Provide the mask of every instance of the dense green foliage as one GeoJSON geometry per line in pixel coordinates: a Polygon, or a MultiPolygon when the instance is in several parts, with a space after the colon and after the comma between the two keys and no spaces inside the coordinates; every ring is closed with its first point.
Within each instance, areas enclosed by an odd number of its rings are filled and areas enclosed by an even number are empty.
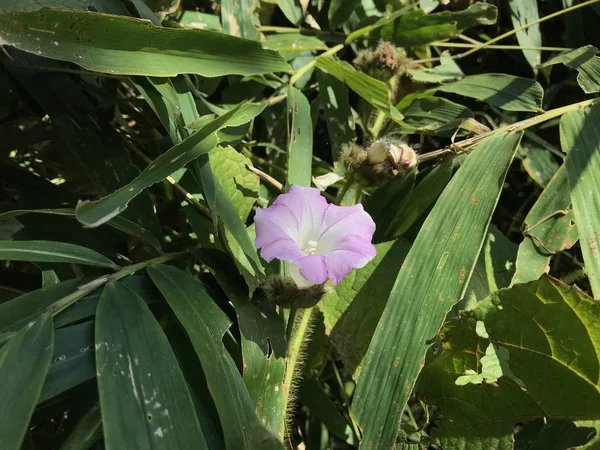
{"type": "Polygon", "coordinates": [[[600,303],[600,174],[600,55],[600,1],[285,0],[0,0],[0,318],[0,450],[27,449],[349,449],[538,450],[600,449],[600,303]],[[274,295],[275,277],[291,273],[291,263],[263,260],[255,246],[257,208],[265,208],[293,185],[317,187],[329,202],[344,206],[362,204],[375,223],[376,257],[335,285],[274,295]]]}

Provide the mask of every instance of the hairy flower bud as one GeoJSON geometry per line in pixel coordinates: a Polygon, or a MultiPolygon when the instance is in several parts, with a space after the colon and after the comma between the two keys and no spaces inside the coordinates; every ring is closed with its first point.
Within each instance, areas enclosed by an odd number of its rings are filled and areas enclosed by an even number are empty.
{"type": "Polygon", "coordinates": [[[296,282],[292,278],[288,277],[273,276],[268,278],[261,287],[266,298],[274,304],[284,308],[309,308],[316,305],[326,294],[326,290],[323,284],[317,284],[302,288],[297,286],[296,282]]]}

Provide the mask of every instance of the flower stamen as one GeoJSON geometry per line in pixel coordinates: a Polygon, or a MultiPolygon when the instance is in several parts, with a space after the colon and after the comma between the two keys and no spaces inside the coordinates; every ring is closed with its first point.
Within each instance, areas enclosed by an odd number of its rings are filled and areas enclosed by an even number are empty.
{"type": "Polygon", "coordinates": [[[317,252],[316,251],[318,244],[318,242],[314,240],[309,240],[307,244],[308,246],[307,248],[303,249],[303,252],[308,255],[313,255],[317,252]]]}

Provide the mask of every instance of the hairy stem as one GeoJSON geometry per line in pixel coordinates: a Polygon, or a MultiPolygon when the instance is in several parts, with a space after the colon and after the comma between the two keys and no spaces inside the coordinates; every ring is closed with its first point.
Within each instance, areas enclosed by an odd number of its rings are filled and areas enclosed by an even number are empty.
{"type": "Polygon", "coordinates": [[[313,308],[307,309],[296,309],[290,316],[290,321],[293,321],[293,326],[288,344],[287,353],[287,361],[283,384],[286,419],[284,422],[285,434],[289,434],[287,425],[288,419],[291,415],[294,403],[294,389],[301,374],[303,359],[303,349],[310,335],[310,326],[313,308]]]}

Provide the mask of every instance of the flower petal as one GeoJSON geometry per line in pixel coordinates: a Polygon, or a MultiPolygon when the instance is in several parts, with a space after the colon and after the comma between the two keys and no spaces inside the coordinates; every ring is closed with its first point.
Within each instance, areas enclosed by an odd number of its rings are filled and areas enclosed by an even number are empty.
{"type": "Polygon", "coordinates": [[[287,193],[277,197],[272,206],[284,206],[288,208],[292,215],[296,218],[298,225],[298,244],[300,248],[305,248],[309,240],[316,240],[322,225],[325,213],[328,208],[327,202],[318,189],[293,185],[287,193]]]}
{"type": "Polygon", "coordinates": [[[351,234],[359,237],[366,241],[371,242],[375,229],[375,223],[367,212],[365,212],[361,204],[350,206],[341,207],[333,204],[329,204],[324,216],[318,239],[319,245],[319,253],[326,254],[341,248],[344,238],[351,234]]]}
{"type": "Polygon", "coordinates": [[[305,255],[298,247],[295,241],[288,237],[282,237],[263,246],[260,252],[262,258],[269,262],[275,258],[287,261],[293,261],[300,258],[303,258],[305,255]]]}
{"type": "Polygon", "coordinates": [[[298,268],[301,275],[309,282],[315,284],[322,284],[327,280],[328,274],[324,256],[315,254],[316,255],[309,255],[294,261],[298,268]]]}
{"type": "Polygon", "coordinates": [[[261,248],[273,242],[283,238],[291,238],[296,242],[298,238],[298,233],[299,225],[296,218],[288,207],[280,205],[273,205],[266,209],[257,209],[254,221],[256,229],[256,235],[255,244],[257,248],[261,248]]]}
{"type": "Polygon", "coordinates": [[[325,259],[328,275],[333,284],[338,284],[352,269],[364,267],[369,261],[375,257],[376,253],[376,249],[370,242],[363,239],[361,237],[352,235],[353,236],[347,236],[341,241],[339,249],[325,255],[325,259]]]}

